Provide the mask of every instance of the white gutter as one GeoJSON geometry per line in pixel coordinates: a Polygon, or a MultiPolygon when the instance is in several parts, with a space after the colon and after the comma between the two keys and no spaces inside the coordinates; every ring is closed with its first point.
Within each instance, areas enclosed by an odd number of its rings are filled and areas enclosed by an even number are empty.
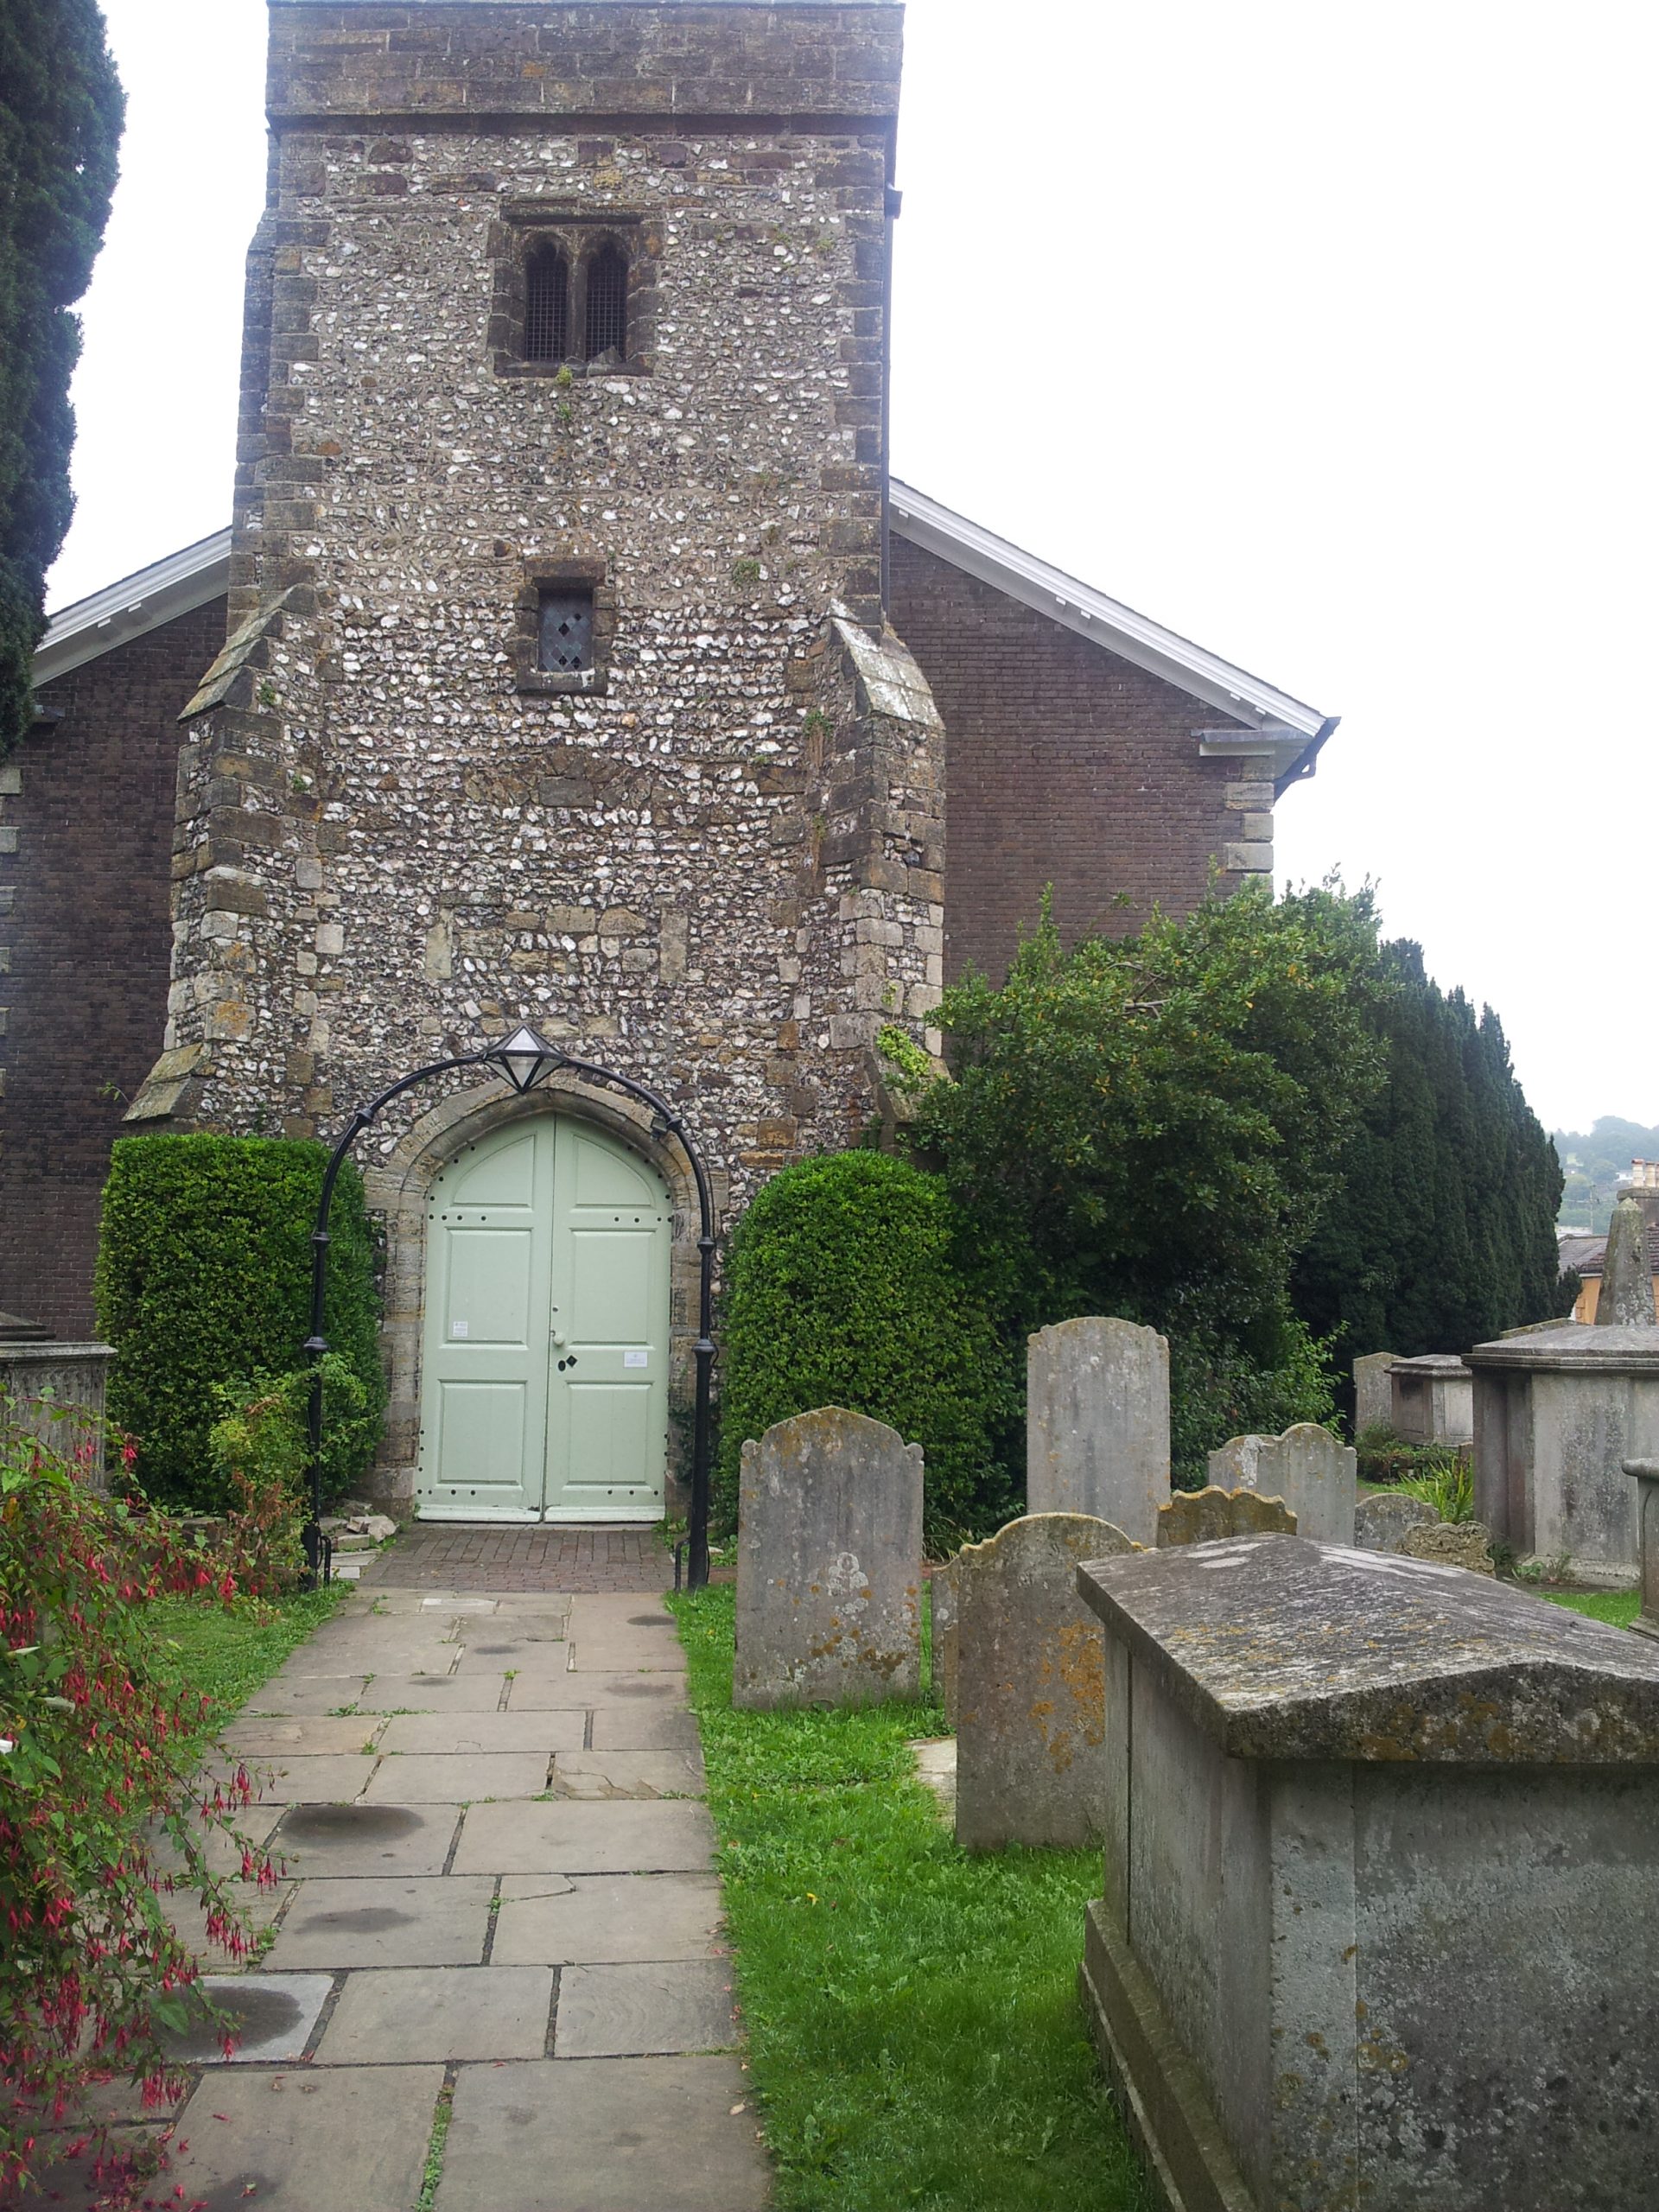
{"type": "Polygon", "coordinates": [[[38,688],[97,658],[114,648],[214,601],[228,591],[232,532],[227,528],[55,613],[34,659],[33,681],[38,688]]]}

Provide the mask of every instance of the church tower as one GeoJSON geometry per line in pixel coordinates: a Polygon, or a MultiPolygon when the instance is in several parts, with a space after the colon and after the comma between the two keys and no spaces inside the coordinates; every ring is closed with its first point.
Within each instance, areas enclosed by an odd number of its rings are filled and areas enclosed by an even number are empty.
{"type": "MultiPolygon", "coordinates": [[[[228,643],[188,707],[179,783],[172,977],[165,1047],[129,1119],[143,1126],[331,1135],[365,1097],[423,1062],[474,1048],[521,1020],[669,1095],[713,1162],[727,1220],[765,1176],[802,1153],[853,1141],[880,1109],[878,1031],[895,1020],[925,1044],[942,973],[943,734],[925,678],[882,619],[888,250],[902,12],[888,0],[271,0],[270,201],[251,254],[228,643]]],[[[696,1217],[675,1148],[616,1103],[569,1080],[529,1108],[470,1076],[410,1095],[363,1142],[372,1197],[388,1220],[392,1470],[430,1511],[659,1512],[666,1406],[686,1375],[696,1217]],[[576,1496],[552,1447],[559,1383],[529,1371],[566,1300],[614,1306],[645,1300],[610,1332],[644,1357],[590,1401],[586,1459],[616,1474],[604,1495],[576,1496]],[[443,1240],[493,1210],[528,1239],[522,1304],[506,1238],[483,1264],[443,1240]],[[637,1217],[664,1263],[617,1247],[582,1289],[582,1238],[637,1217]],[[526,1372],[467,1362],[519,1333],[526,1372]],[[658,1395],[619,1413],[643,1372],[658,1395]]]]}

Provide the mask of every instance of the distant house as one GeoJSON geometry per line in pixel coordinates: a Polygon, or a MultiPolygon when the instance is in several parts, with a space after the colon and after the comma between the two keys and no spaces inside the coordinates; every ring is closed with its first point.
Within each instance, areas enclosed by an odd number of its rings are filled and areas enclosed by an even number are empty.
{"type": "MultiPolygon", "coordinates": [[[[1582,1279],[1582,1287],[1572,1318],[1581,1323],[1592,1323],[1596,1319],[1608,1236],[1568,1230],[1560,1232],[1558,1240],[1561,1271],[1576,1271],[1582,1279]]],[[[1634,1160],[1630,1182],[1618,1186],[1618,1198],[1634,1197],[1643,1205],[1645,1219],[1645,1236],[1649,1267],[1654,1281],[1656,1304],[1659,1306],[1659,1163],[1634,1160]]]]}

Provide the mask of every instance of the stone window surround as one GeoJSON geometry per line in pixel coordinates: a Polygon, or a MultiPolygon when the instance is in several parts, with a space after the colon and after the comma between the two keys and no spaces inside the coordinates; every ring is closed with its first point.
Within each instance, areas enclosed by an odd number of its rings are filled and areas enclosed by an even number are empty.
{"type": "Polygon", "coordinates": [[[489,249],[495,273],[488,337],[496,376],[508,379],[544,379],[589,374],[589,364],[577,357],[561,362],[524,359],[525,273],[531,254],[550,243],[563,254],[569,272],[567,347],[584,343],[586,326],[585,270],[589,256],[602,244],[614,244],[626,255],[628,265],[628,345],[626,362],[592,372],[606,376],[645,376],[652,373],[656,346],[660,222],[651,212],[640,208],[602,207],[568,201],[529,200],[506,202],[491,229],[489,249]]]}
{"type": "Polygon", "coordinates": [[[533,559],[525,563],[523,586],[516,600],[513,649],[516,690],[522,694],[549,696],[596,696],[607,693],[617,617],[617,598],[608,576],[608,563],[601,557],[533,559]],[[591,668],[579,671],[559,671],[543,669],[539,663],[540,611],[543,593],[573,589],[592,591],[594,609],[591,668]]]}

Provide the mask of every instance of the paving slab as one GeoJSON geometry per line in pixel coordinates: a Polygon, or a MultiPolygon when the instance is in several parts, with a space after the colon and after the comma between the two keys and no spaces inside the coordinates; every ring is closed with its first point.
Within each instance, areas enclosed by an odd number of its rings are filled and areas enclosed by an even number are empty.
{"type": "Polygon", "coordinates": [[[389,1714],[429,1712],[493,1712],[498,1709],[505,1684],[505,1677],[476,1674],[464,1678],[456,1675],[391,1670],[375,1676],[362,1690],[358,1706],[364,1714],[389,1714]]]}
{"type": "Polygon", "coordinates": [[[264,1963],[276,1969],[441,1967],[479,1964],[484,1955],[494,1885],[488,1876],[359,1876],[311,1878],[300,1882],[264,1963]]]}
{"type": "Polygon", "coordinates": [[[730,1961],[717,1959],[634,1963],[575,1964],[562,1968],[553,2049],[555,2057],[582,2059],[728,2050],[736,2045],[730,1961]]]}
{"type": "Polygon", "coordinates": [[[5,2199],[8,2212],[33,2212],[47,2205],[62,2212],[107,2212],[111,2204],[136,2202],[137,2191],[129,2192],[128,2177],[136,2181],[156,2173],[163,2150],[164,2120],[150,2115],[148,2123],[114,2126],[102,2140],[86,2126],[45,2128],[40,2132],[35,2156],[39,2190],[24,2199],[5,2199]]]}
{"type": "MultiPolygon", "coordinates": [[[[687,2056],[641,2060],[546,2061],[461,2068],[435,2212],[764,2212],[769,2195],[767,2166],[758,2143],[747,2079],[734,2057],[687,2056]]],[[[360,2202],[342,2195],[337,2202],[365,2212],[360,2202]]]]}
{"type": "Polygon", "coordinates": [[[522,1671],[512,1683],[507,1710],[595,1709],[620,1706],[636,1710],[649,1707],[683,1711],[686,1694],[683,1678],[670,1672],[583,1673],[566,1672],[541,1676],[522,1671]]]}
{"type": "Polygon", "coordinates": [[[595,1751],[650,1750],[696,1751],[701,1745],[695,1719],[689,1712],[630,1702],[621,1702],[594,1710],[589,1746],[595,1751]]]}
{"type": "Polygon", "coordinates": [[[224,1744],[244,1758],[274,1758],[285,1755],[361,1754],[384,1723],[373,1715],[267,1717],[253,1716],[239,1717],[223,1734],[224,1744]]]}
{"type": "Polygon", "coordinates": [[[382,1760],[365,1794],[370,1803],[461,1803],[486,1799],[531,1797],[546,1788],[550,1760],[547,1753],[535,1751],[449,1755],[392,1754],[382,1760]]]}
{"type": "Polygon", "coordinates": [[[576,1670],[590,1672],[646,1670],[685,1673],[687,1662],[672,1617],[663,1609],[626,1599],[577,1597],[573,1601],[569,1630],[576,1670]]]}
{"type": "MultiPolygon", "coordinates": [[[[252,1805],[233,1817],[233,1833],[213,1827],[200,1838],[207,1870],[217,1875],[239,1876],[243,1863],[243,1840],[256,1848],[266,1845],[283,1815],[283,1807],[274,1803],[252,1805]]],[[[166,1830],[157,1827],[149,1831],[149,1842],[153,1862],[162,1872],[179,1873],[182,1868],[182,1858],[166,1830]]]]}
{"type": "Polygon", "coordinates": [[[243,1717],[293,1714],[327,1716],[356,1706],[363,1694],[370,1677],[366,1673],[272,1678],[256,1691],[245,1707],[243,1717]]]}
{"type": "Polygon", "coordinates": [[[335,1753],[250,1758],[245,1762],[258,1802],[289,1804],[330,1802],[348,1802],[364,1794],[380,1763],[378,1755],[335,1753]]]}
{"type": "Polygon", "coordinates": [[[455,1872],[504,1873],[670,1872],[702,1872],[712,1865],[715,1834],[706,1807],[694,1802],[524,1802],[474,1805],[466,1813],[454,1865],[455,1872]]]}
{"type": "Polygon", "coordinates": [[[568,1633],[569,1608],[550,1606],[546,1600],[503,1600],[493,1619],[464,1620],[460,1626],[465,1641],[472,1644],[512,1641],[539,1643],[564,1641],[568,1633]]]}
{"type": "Polygon", "coordinates": [[[419,2193],[434,2110],[444,2080],[441,2065],[289,2070],[211,2069],[185,2108],[168,2181],[182,2190],[180,2205],[203,2206],[206,2212],[408,2212],[419,2193]]]}
{"type": "Polygon", "coordinates": [[[702,1795],[704,1778],[701,1755],[693,1751],[564,1751],[556,1756],[548,1786],[558,1795],[575,1799],[653,1798],[702,1795]]]}
{"type": "Polygon", "coordinates": [[[443,1870],[456,1826],[456,1811],[444,1804],[424,1809],[391,1805],[345,1805],[297,1804],[286,1809],[269,1839],[269,1850],[283,1861],[281,1872],[305,1877],[314,1875],[440,1874],[443,1870]]]}
{"type": "Polygon", "coordinates": [[[263,1970],[238,1976],[203,1975],[185,1998],[194,2017],[192,2025],[184,2031],[163,2031],[162,2040],[175,2063],[233,2065],[300,2061],[333,1986],[332,1977],[323,1974],[282,1974],[263,1970]],[[227,2032],[240,2036],[235,2050],[227,2056],[222,2053],[222,2039],[227,2032]],[[202,1999],[228,2017],[228,2027],[207,2017],[202,1999]]]}
{"type": "Polygon", "coordinates": [[[474,1966],[430,1969],[372,1970],[350,1974],[315,2056],[318,2065],[536,2058],[545,2056],[555,1976],[550,1965],[474,1966]]]}
{"type": "Polygon", "coordinates": [[[569,1671],[569,1646],[565,1642],[493,1638],[487,1642],[463,1646],[457,1671],[462,1677],[481,1674],[512,1675],[540,1680],[559,1676],[569,1671]]]}
{"type": "Polygon", "coordinates": [[[498,1964],[542,1962],[554,1965],[696,1960],[721,1955],[723,1914],[720,1881],[713,1873],[573,1877],[509,1875],[503,1879],[492,1959],[498,1964]]]}
{"type": "Polygon", "coordinates": [[[401,1715],[387,1720],[378,1748],[389,1754],[456,1755],[472,1753],[540,1752],[545,1760],[556,1751],[581,1750],[584,1738],[586,1716],[579,1710],[401,1715]]]}
{"type": "Polygon", "coordinates": [[[283,1662],[273,1680],[286,1681],[372,1672],[447,1672],[464,1647],[435,1633],[436,1624],[388,1622],[359,1624],[350,1635],[319,1643],[313,1640],[298,1647],[283,1662]]]}
{"type": "MultiPolygon", "coordinates": [[[[251,1971],[255,1962],[249,1959],[236,1960],[207,1933],[207,1911],[198,1895],[181,1889],[159,1899],[163,1912],[172,1927],[206,1969],[220,1975],[251,1971]]],[[[295,1884],[282,1881],[267,1887],[238,1881],[232,1885],[230,1897],[251,1937],[257,1938],[278,1916],[294,1891],[295,1884]]]]}

